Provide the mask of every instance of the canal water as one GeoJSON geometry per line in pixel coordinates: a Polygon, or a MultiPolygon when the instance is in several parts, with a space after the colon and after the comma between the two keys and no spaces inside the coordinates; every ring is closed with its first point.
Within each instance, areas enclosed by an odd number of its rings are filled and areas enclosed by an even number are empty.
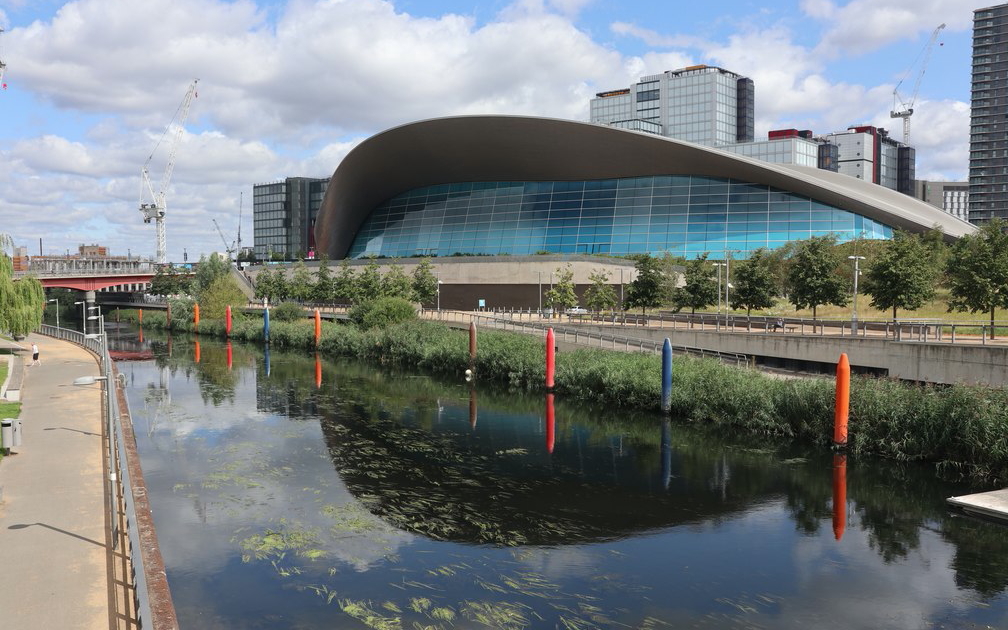
{"type": "Polygon", "coordinates": [[[944,498],[982,489],[938,481],[930,467],[837,457],[827,451],[722,435],[648,414],[586,407],[539,393],[512,392],[349,361],[318,360],[310,353],[252,346],[146,332],[147,339],[120,337],[122,348],[153,351],[153,359],[122,362],[139,450],[173,599],[183,628],[832,628],[1008,627],[1008,528],[949,513],[944,498]]]}

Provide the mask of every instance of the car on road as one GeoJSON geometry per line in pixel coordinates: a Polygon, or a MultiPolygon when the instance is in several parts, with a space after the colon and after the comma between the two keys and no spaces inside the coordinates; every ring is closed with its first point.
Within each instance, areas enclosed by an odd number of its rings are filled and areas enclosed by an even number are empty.
{"type": "Polygon", "coordinates": [[[578,306],[574,306],[566,310],[566,315],[583,315],[588,313],[588,310],[582,307],[578,306]]]}

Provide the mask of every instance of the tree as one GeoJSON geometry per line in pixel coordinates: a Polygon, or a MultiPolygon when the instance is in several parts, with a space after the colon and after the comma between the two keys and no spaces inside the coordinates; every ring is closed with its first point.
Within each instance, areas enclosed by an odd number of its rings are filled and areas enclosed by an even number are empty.
{"type": "Polygon", "coordinates": [[[674,288],[672,292],[672,302],[676,308],[690,307],[693,315],[698,308],[703,309],[717,302],[718,298],[718,284],[712,267],[707,264],[708,253],[686,262],[683,277],[684,282],[683,286],[674,288]]]}
{"type": "Polygon", "coordinates": [[[332,301],[333,297],[334,280],[328,266],[328,261],[327,257],[323,255],[320,259],[313,290],[312,300],[325,303],[332,301]]]}
{"type": "Polygon", "coordinates": [[[423,304],[433,303],[437,297],[439,280],[432,271],[433,267],[430,258],[424,258],[415,268],[412,275],[412,289],[416,300],[423,304]]]}
{"type": "Polygon", "coordinates": [[[200,295],[204,290],[212,285],[218,278],[226,276],[230,273],[231,266],[230,261],[222,257],[215,253],[207,257],[202,255],[197,266],[192,283],[191,290],[194,295],[200,295]]]}
{"type": "Polygon", "coordinates": [[[233,308],[246,305],[246,297],[232,276],[228,275],[216,279],[210,286],[205,288],[198,296],[201,312],[201,317],[208,319],[224,319],[227,305],[233,308]]]}
{"type": "Polygon", "coordinates": [[[813,310],[813,319],[817,318],[817,305],[828,304],[843,306],[847,304],[846,284],[839,272],[842,262],[838,253],[834,251],[835,236],[817,236],[797,242],[795,253],[790,262],[788,277],[790,288],[790,300],[797,309],[809,307],[813,310]]]}
{"type": "Polygon", "coordinates": [[[372,258],[355,278],[354,295],[358,303],[363,302],[367,302],[381,297],[381,292],[382,278],[378,263],[372,258]]]}
{"type": "Polygon", "coordinates": [[[15,336],[23,336],[36,329],[41,325],[46,300],[44,290],[40,282],[33,275],[15,280],[13,276],[13,260],[7,253],[7,248],[13,246],[12,238],[4,234],[0,234],[0,330],[4,330],[15,336]]]}
{"type": "Polygon", "coordinates": [[[607,309],[611,309],[617,304],[617,299],[614,288],[609,282],[609,277],[608,273],[599,270],[595,270],[588,276],[591,284],[585,291],[583,298],[586,307],[594,311],[601,311],[607,309]]]}
{"type": "Polygon", "coordinates": [[[573,272],[569,263],[565,269],[557,268],[556,272],[557,276],[557,280],[549,290],[545,293],[545,302],[548,308],[552,308],[556,314],[572,307],[577,304],[577,296],[575,292],[573,280],[573,272]]]}
{"type": "Polygon", "coordinates": [[[314,292],[314,283],[311,274],[303,260],[298,260],[294,267],[294,272],[289,287],[289,296],[299,302],[304,302],[310,300],[314,292]]]}
{"type": "Polygon", "coordinates": [[[413,291],[411,278],[404,273],[401,265],[397,264],[391,264],[381,280],[380,295],[383,297],[395,297],[402,298],[408,301],[413,301],[413,291]]]}
{"type": "Polygon", "coordinates": [[[668,280],[662,272],[659,261],[648,253],[637,258],[636,264],[637,278],[627,286],[624,309],[640,307],[643,313],[649,308],[656,308],[664,302],[668,293],[668,280]]]}
{"type": "Polygon", "coordinates": [[[734,289],[731,295],[731,307],[735,309],[746,308],[748,317],[753,309],[765,309],[773,307],[778,286],[772,265],[774,261],[769,258],[767,249],[762,247],[753,251],[748,259],[739,262],[735,267],[734,289]]]}
{"type": "Polygon", "coordinates": [[[339,272],[334,280],[333,293],[333,299],[347,303],[352,303],[356,301],[356,284],[355,271],[350,265],[348,260],[345,259],[340,262],[339,272]]]}
{"type": "Polygon", "coordinates": [[[872,297],[871,305],[881,310],[891,309],[894,323],[899,308],[913,310],[917,309],[934,296],[937,272],[934,253],[920,236],[897,232],[893,240],[887,241],[885,246],[871,264],[865,276],[864,292],[872,297]]]}
{"type": "Polygon", "coordinates": [[[949,311],[985,312],[990,314],[991,338],[995,337],[993,330],[996,308],[1008,308],[1008,234],[1004,233],[1008,226],[1001,219],[994,219],[981,227],[978,233],[964,236],[953,246],[945,269],[950,286],[949,311]]]}

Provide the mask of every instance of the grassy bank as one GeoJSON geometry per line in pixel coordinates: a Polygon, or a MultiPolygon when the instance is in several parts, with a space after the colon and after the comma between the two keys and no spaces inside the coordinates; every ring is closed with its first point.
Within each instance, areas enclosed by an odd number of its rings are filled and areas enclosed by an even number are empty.
{"type": "MultiPolygon", "coordinates": [[[[21,402],[11,402],[0,400],[0,418],[18,418],[20,414],[21,402]]],[[[0,362],[0,385],[6,380],[9,368],[5,359],[0,362]]],[[[3,460],[3,445],[2,436],[0,436],[0,460],[3,460]]]]}
{"type": "MultiPolygon", "coordinates": [[[[921,387],[883,379],[853,377],[851,388],[849,451],[856,455],[875,455],[897,460],[933,462],[945,476],[1008,481],[1008,390],[965,386],[921,387]]],[[[680,421],[711,426],[735,433],[791,439],[826,447],[831,442],[835,391],[832,380],[818,378],[787,380],[770,378],[755,371],[722,365],[716,361],[677,356],[674,360],[672,416],[680,421]]],[[[326,355],[356,357],[383,364],[414,367],[438,373],[461,375],[469,364],[467,334],[435,322],[411,321],[384,329],[365,331],[343,325],[325,323],[319,350],[326,355]]],[[[660,359],[655,356],[595,349],[584,349],[557,354],[556,393],[609,406],[660,410],[660,359]]],[[[544,381],[543,341],[522,334],[480,330],[475,371],[478,380],[503,382],[518,388],[539,389],[544,381]]],[[[314,326],[310,320],[295,322],[271,322],[271,345],[309,349],[314,348],[314,326]]],[[[236,320],[231,337],[245,341],[262,342],[262,322],[257,319],[236,320]]],[[[203,321],[199,333],[224,336],[223,321],[203,321]]],[[[145,326],[164,327],[164,315],[145,314],[145,326]]],[[[173,328],[192,332],[192,324],[173,322],[173,328]]]]}

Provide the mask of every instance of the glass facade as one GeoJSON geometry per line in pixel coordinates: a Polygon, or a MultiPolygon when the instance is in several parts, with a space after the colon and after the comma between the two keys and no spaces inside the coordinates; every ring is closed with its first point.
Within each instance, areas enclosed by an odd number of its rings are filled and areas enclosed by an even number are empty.
{"type": "Polygon", "coordinates": [[[373,256],[396,257],[470,255],[528,255],[542,252],[622,255],[640,253],[669,254],[692,258],[707,252],[713,259],[745,257],[758,247],[777,248],[791,241],[833,233],[842,242],[859,237],[873,239],[892,238],[892,228],[872,220],[790,192],[755,183],[704,176],[676,175],[581,181],[513,182],[474,182],[434,185],[407,191],[375,207],[359,230],[347,256],[354,258],[373,256]]]}

